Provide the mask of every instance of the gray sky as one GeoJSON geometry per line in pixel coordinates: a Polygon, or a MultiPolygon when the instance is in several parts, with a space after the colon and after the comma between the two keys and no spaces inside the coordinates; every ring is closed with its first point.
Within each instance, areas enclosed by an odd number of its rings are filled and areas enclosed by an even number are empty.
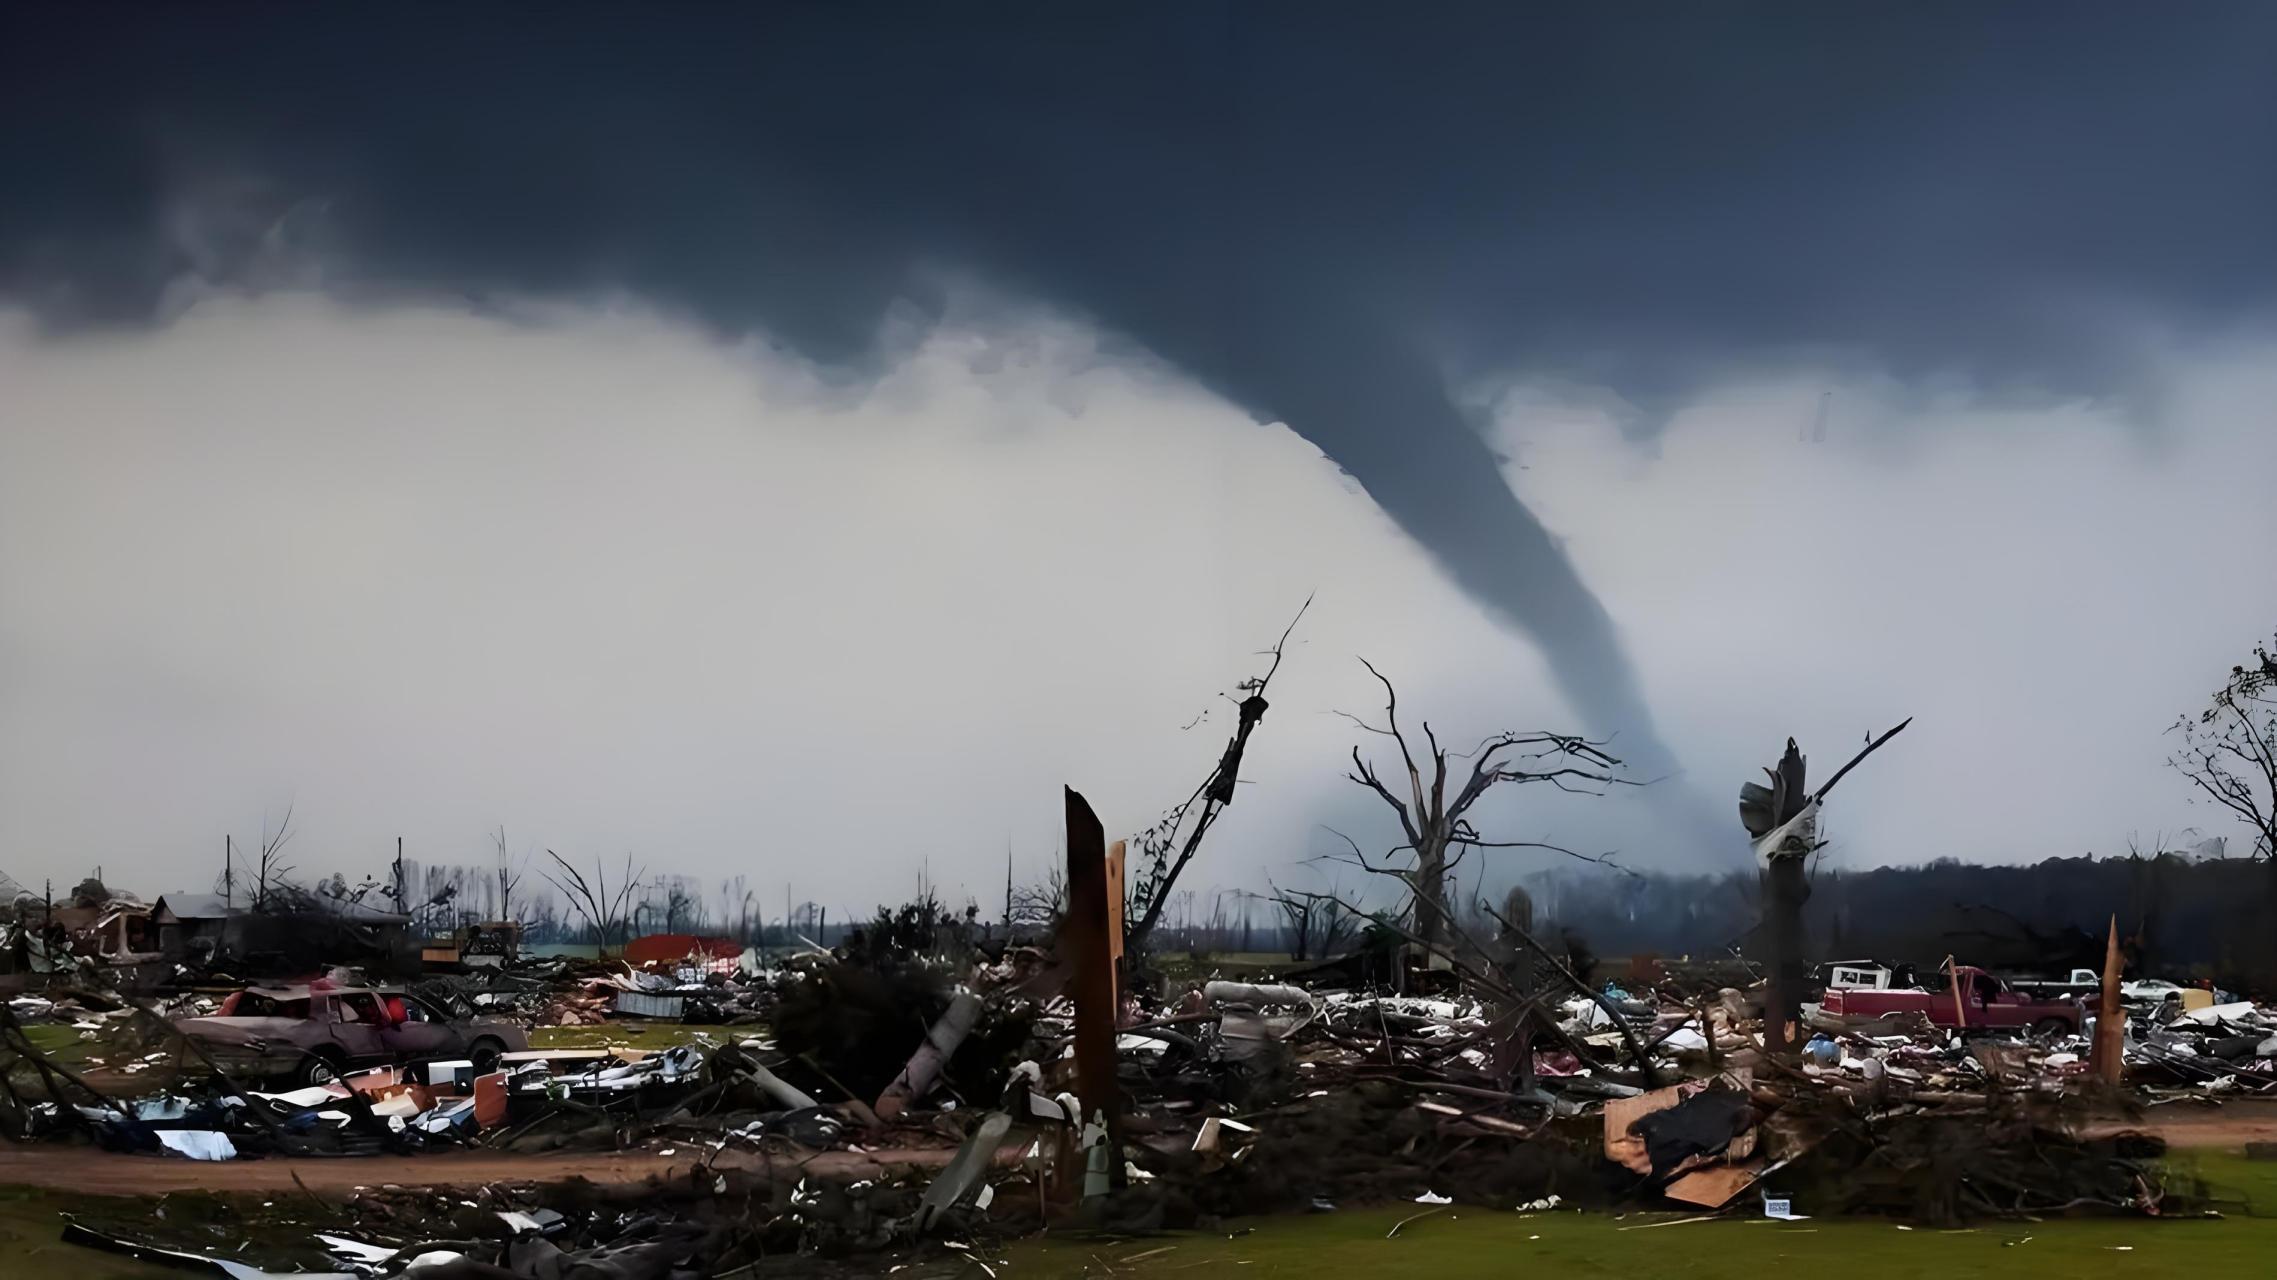
{"type": "Polygon", "coordinates": [[[1369,8],[1249,5],[1071,25],[1063,15],[790,11],[715,18],[566,14],[536,43],[500,12],[352,30],[313,10],[235,19],[10,12],[0,70],[11,186],[0,219],[0,869],[202,885],[219,837],[297,803],[306,867],[374,868],[399,831],[429,861],[480,857],[486,832],[702,874],[807,880],[829,901],[896,895],[918,865],[992,895],[1008,841],[1025,868],[1048,858],[1062,780],[1128,830],[1186,792],[1223,740],[1216,722],[1181,730],[1310,591],[1319,595],[1216,851],[1227,883],[1321,850],[1320,823],[1383,825],[1337,777],[1350,730],[1326,711],[1370,707],[1363,652],[1457,737],[1537,724],[1609,734],[1663,784],[1646,800],[1515,800],[1499,822],[1654,864],[1731,856],[1730,791],[1792,732],[1822,761],[1907,713],[1921,722],[1832,818],[1848,858],[2067,854],[2206,819],[2160,769],[2163,728],[2271,626],[2268,381],[2277,110],[2268,10],[2210,5],[2149,24],[2122,8],[1869,7],[1601,18],[1455,7],[1412,21],[1369,8]],[[1830,389],[1828,439],[1800,439],[1830,389]]]}

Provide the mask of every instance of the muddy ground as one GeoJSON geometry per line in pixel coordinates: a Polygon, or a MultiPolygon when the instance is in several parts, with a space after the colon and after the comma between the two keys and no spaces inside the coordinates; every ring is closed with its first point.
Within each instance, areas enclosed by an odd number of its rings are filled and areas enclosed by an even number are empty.
{"type": "MultiPolygon", "coordinates": [[[[376,1186],[474,1186],[487,1184],[560,1182],[576,1178],[603,1184],[637,1183],[652,1177],[681,1178],[701,1170],[770,1173],[794,1180],[803,1175],[833,1181],[879,1180],[898,1172],[938,1169],[954,1153],[947,1149],[819,1152],[793,1159],[740,1149],[714,1151],[682,1144],[668,1156],[657,1152],[509,1154],[478,1152],[444,1152],[420,1156],[276,1157],[237,1160],[219,1167],[168,1156],[116,1154],[85,1147],[0,1145],[0,1186],[26,1186],[104,1195],[131,1196],[210,1190],[218,1185],[244,1192],[294,1191],[341,1192],[376,1186]]],[[[999,1164],[1016,1164],[1024,1147],[1013,1143],[999,1153],[999,1164]]]]}

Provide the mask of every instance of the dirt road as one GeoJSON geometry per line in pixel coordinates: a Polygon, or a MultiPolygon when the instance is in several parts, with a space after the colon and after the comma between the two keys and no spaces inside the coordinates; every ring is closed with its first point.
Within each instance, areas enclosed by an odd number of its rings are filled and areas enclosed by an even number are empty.
{"type": "MultiPolygon", "coordinates": [[[[118,1154],[84,1148],[0,1145],[0,1185],[33,1186],[102,1195],[133,1196],[192,1191],[293,1192],[302,1187],[322,1195],[384,1185],[473,1186],[496,1182],[553,1182],[579,1178],[602,1183],[635,1183],[651,1178],[689,1177],[708,1158],[713,1170],[743,1170],[792,1178],[814,1176],[832,1180],[874,1179],[909,1170],[938,1169],[953,1152],[943,1149],[818,1153],[797,1162],[743,1150],[713,1151],[684,1145],[669,1156],[652,1153],[559,1153],[512,1155],[481,1152],[449,1152],[415,1156],[243,1159],[219,1165],[170,1157],[118,1154]]],[[[1022,1148],[1012,1145],[999,1154],[999,1162],[1016,1161],[1022,1148]]]]}
{"type": "Polygon", "coordinates": [[[2250,1142],[2277,1141],[2277,1099],[2236,1099],[2215,1107],[2182,1101],[2149,1108],[2141,1122],[2127,1127],[2158,1133],[2173,1147],[2186,1149],[2239,1148],[2250,1142]]]}
{"type": "MultiPolygon", "coordinates": [[[[835,1181],[881,1178],[901,1171],[938,1169],[953,1153],[946,1149],[823,1152],[797,1162],[737,1148],[716,1153],[687,1144],[668,1155],[648,1152],[511,1155],[483,1152],[448,1152],[417,1156],[245,1159],[218,1166],[162,1156],[123,1155],[75,1147],[0,1145],[0,1186],[18,1185],[126,1196],[222,1189],[241,1192],[293,1192],[301,1186],[321,1195],[380,1185],[473,1186],[496,1182],[554,1182],[577,1178],[615,1184],[688,1177],[709,1157],[712,1169],[768,1172],[784,1177],[814,1176],[835,1181]]],[[[2216,1107],[2177,1103],[2151,1108],[2140,1123],[2112,1122],[2107,1129],[2133,1128],[2154,1131],[2178,1149],[2240,1148],[2247,1142],[2277,1141],[2277,1100],[2241,1099],[2216,1107]]],[[[998,1153],[999,1164],[1016,1163],[1022,1148],[1017,1142],[998,1153]]]]}

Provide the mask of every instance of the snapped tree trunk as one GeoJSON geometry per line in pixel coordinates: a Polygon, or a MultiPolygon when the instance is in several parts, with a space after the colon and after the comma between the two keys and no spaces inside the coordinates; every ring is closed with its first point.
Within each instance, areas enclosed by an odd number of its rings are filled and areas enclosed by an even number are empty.
{"type": "Polygon", "coordinates": [[[1808,980],[1804,956],[1803,913],[1810,891],[1803,857],[1783,857],[1772,860],[1766,874],[1769,891],[1768,927],[1772,964],[1766,1004],[1766,1044],[1775,1052],[1792,1052],[1802,1037],[1799,1025],[1801,1001],[1808,980]]]}

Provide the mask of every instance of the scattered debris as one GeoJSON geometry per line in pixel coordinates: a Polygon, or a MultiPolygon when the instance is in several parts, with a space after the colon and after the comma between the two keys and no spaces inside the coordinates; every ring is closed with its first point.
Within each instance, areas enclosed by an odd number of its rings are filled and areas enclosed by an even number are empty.
{"type": "MultiPolygon", "coordinates": [[[[1622,1226],[1638,1230],[1754,1214],[1781,1222],[1868,1212],[1926,1225],[2092,1211],[2167,1216],[2202,1206],[2203,1192],[2162,1165],[2158,1141],[2123,1130],[2144,1104],[2277,1090],[2277,1012],[2238,998],[2183,999],[2148,987],[2089,1016],[2079,992],[2030,993],[1951,958],[1916,988],[1911,967],[1862,960],[1824,967],[1826,998],[1797,1005],[1804,1042],[1788,1052],[1765,1016],[1799,982],[1735,959],[1658,961],[1606,982],[1574,949],[1533,937],[1531,904],[1512,900],[1487,939],[1450,911],[1430,946],[1390,918],[1369,926],[1383,981],[1354,982],[1355,965],[1169,981],[1120,947],[1111,888],[1077,873],[1061,937],[1016,946],[927,901],[879,914],[835,947],[761,953],[726,940],[675,934],[611,963],[539,956],[502,926],[458,938],[448,969],[399,988],[338,968],[279,982],[219,981],[210,965],[170,993],[128,996],[55,957],[47,984],[0,1004],[0,1125],[11,1139],[83,1144],[154,1158],[221,1161],[439,1151],[642,1151],[672,1168],[644,1188],[490,1186],[471,1201],[385,1187],[321,1209],[292,1250],[229,1257],[72,1226],[67,1240],[246,1279],[319,1270],[474,1277],[732,1275],[790,1253],[877,1258],[879,1273],[926,1253],[993,1274],[994,1243],[1060,1220],[1131,1233],[1192,1227],[1239,1215],[1413,1203],[1387,1236],[1460,1205],[1534,1213],[1619,1206],[1677,1215],[1622,1226]],[[2097,1024],[2125,1070],[2116,1089],[2088,1069],[2097,1024]],[[582,1048],[532,1047],[531,1027],[597,1027],[582,1048]],[[636,1048],[635,1030],[665,1022],[686,1028],[671,1048],[636,1048]]],[[[1797,759],[1793,781],[1749,798],[1768,841],[1809,841],[1797,759]]],[[[1112,858],[1087,804],[1069,792],[1071,874],[1112,858]]]]}

